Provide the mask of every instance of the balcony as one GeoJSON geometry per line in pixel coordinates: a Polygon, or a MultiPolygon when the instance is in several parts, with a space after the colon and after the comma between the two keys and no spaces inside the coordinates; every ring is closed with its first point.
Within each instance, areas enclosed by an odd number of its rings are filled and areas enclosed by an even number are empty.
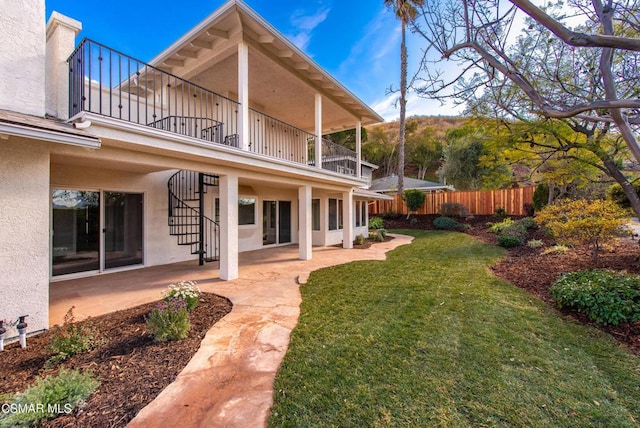
{"type": "MultiPolygon", "coordinates": [[[[306,166],[315,166],[315,135],[253,109],[249,109],[247,143],[242,147],[239,134],[239,103],[229,98],[85,38],[69,58],[69,109],[71,117],[83,111],[121,120],[201,140],[213,145],[222,145],[306,166]]],[[[357,153],[323,138],[322,147],[322,168],[342,175],[357,176],[357,153]]]]}

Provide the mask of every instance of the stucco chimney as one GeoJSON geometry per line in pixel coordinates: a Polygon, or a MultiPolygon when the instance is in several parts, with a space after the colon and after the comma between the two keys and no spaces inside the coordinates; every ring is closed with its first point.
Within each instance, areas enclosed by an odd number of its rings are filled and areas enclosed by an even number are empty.
{"type": "Polygon", "coordinates": [[[51,15],[46,27],[46,113],[52,116],[65,120],[69,118],[68,95],[69,97],[69,68],[66,61],[75,48],[75,38],[82,28],[81,23],[73,19],[54,11],[51,15]]]}
{"type": "Polygon", "coordinates": [[[0,0],[0,68],[0,108],[38,116],[45,116],[45,6],[43,0],[0,0]]]}

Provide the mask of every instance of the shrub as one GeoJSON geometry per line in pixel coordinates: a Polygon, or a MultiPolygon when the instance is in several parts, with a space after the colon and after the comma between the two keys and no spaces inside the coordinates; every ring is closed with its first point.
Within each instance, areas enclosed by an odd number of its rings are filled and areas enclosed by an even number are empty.
{"type": "Polygon", "coordinates": [[[413,217],[410,221],[410,225],[414,226],[418,224],[418,219],[414,218],[413,217]]]}
{"type": "Polygon", "coordinates": [[[591,247],[593,262],[597,265],[599,252],[603,245],[620,235],[626,230],[627,213],[611,201],[597,200],[590,202],[581,198],[581,200],[563,200],[556,204],[545,207],[536,217],[537,222],[550,230],[554,237],[562,244],[583,244],[591,247]]]}
{"type": "Polygon", "coordinates": [[[369,222],[368,227],[371,229],[381,229],[384,225],[383,219],[379,217],[373,217],[369,219],[369,222]]]}
{"type": "Polygon", "coordinates": [[[154,337],[154,341],[161,342],[183,339],[187,337],[190,326],[189,315],[186,302],[180,298],[171,298],[166,301],[160,302],[157,307],[152,310],[147,319],[147,327],[149,331],[154,337]]]}
{"type": "Polygon", "coordinates": [[[498,239],[498,241],[499,245],[505,248],[510,248],[522,245],[523,241],[521,237],[512,235],[499,235],[497,239],[498,239]]]}
{"type": "Polygon", "coordinates": [[[10,409],[14,406],[28,409],[28,411],[4,412],[0,413],[0,427],[31,426],[39,426],[42,421],[55,418],[61,414],[71,413],[73,409],[82,404],[95,390],[100,383],[89,374],[73,370],[61,369],[57,376],[49,376],[45,378],[38,378],[33,386],[21,393],[15,394],[3,408],[10,409]],[[38,404],[42,406],[33,406],[38,404]]]}
{"type": "MultiPolygon", "coordinates": [[[[607,198],[622,208],[627,209],[632,207],[628,198],[625,194],[620,184],[613,184],[607,191],[607,198]]],[[[640,194],[640,180],[636,180],[632,183],[636,193],[640,194]]]]}
{"type": "Polygon", "coordinates": [[[436,229],[445,230],[458,230],[462,228],[462,226],[459,222],[449,217],[441,216],[434,219],[433,224],[436,229]]]}
{"type": "Polygon", "coordinates": [[[528,230],[533,229],[537,227],[536,223],[533,217],[526,217],[519,220],[517,221],[528,230]]]}
{"type": "Polygon", "coordinates": [[[539,248],[543,246],[544,244],[542,240],[540,240],[532,239],[527,242],[527,246],[531,248],[539,248]]]}
{"type": "Polygon", "coordinates": [[[384,238],[383,234],[378,232],[378,233],[375,234],[374,239],[375,242],[384,242],[385,238],[384,238]]]}
{"type": "Polygon", "coordinates": [[[535,212],[533,204],[529,203],[525,203],[524,205],[523,203],[523,209],[526,214],[526,215],[531,217],[533,216],[535,212]]]}
{"type": "Polygon", "coordinates": [[[385,239],[387,234],[387,230],[385,229],[379,229],[377,233],[381,235],[383,239],[385,239]]]}
{"type": "Polygon", "coordinates": [[[505,208],[503,207],[497,207],[495,210],[494,215],[495,217],[502,218],[506,218],[508,214],[505,208]]]}
{"type": "Polygon", "coordinates": [[[533,195],[533,205],[534,211],[538,211],[545,207],[548,203],[549,193],[549,189],[548,185],[544,183],[539,183],[536,188],[533,195]]]}
{"type": "Polygon", "coordinates": [[[548,248],[542,252],[543,255],[550,254],[565,254],[569,249],[570,248],[564,245],[555,245],[553,246],[548,248]]]}
{"type": "Polygon", "coordinates": [[[423,205],[426,197],[423,191],[415,189],[408,189],[410,190],[405,190],[403,194],[403,198],[407,206],[409,212],[406,218],[408,218],[410,213],[418,211],[423,205]]]}
{"type": "Polygon", "coordinates": [[[597,323],[604,325],[617,325],[623,323],[631,323],[640,320],[640,277],[622,272],[591,270],[563,274],[550,288],[550,293],[559,306],[574,309],[584,314],[597,323]]]}
{"type": "Polygon", "coordinates": [[[194,281],[182,281],[176,284],[170,284],[167,291],[164,294],[164,300],[167,301],[173,298],[179,298],[184,300],[187,305],[187,310],[191,311],[198,305],[201,292],[194,281]]]}
{"type": "Polygon", "coordinates": [[[366,239],[364,235],[357,235],[355,239],[355,243],[358,245],[363,245],[365,243],[366,239]]]}
{"type": "Polygon", "coordinates": [[[63,325],[53,331],[52,336],[52,341],[50,345],[50,349],[57,354],[49,359],[49,364],[54,364],[74,355],[93,349],[101,343],[96,337],[93,330],[84,324],[76,323],[73,313],[74,305],[65,313],[63,325]]]}
{"type": "Polygon", "coordinates": [[[468,210],[466,206],[462,204],[456,203],[443,203],[440,207],[440,214],[443,216],[448,216],[467,217],[468,210]]]}

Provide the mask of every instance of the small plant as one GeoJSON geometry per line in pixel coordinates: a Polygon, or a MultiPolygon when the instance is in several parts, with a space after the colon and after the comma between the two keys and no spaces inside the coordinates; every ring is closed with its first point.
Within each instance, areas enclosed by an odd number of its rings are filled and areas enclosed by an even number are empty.
{"type": "Polygon", "coordinates": [[[410,225],[414,226],[418,224],[418,219],[414,218],[413,218],[411,219],[410,220],[410,225]]]}
{"type": "Polygon", "coordinates": [[[533,229],[537,227],[537,225],[533,217],[525,217],[521,219],[516,222],[519,223],[528,230],[529,230],[533,229]]]}
{"type": "Polygon", "coordinates": [[[150,313],[147,319],[147,327],[150,333],[154,336],[154,340],[158,342],[163,342],[182,339],[186,338],[190,328],[189,313],[187,308],[187,304],[184,299],[175,297],[159,303],[150,313]]]}
{"type": "Polygon", "coordinates": [[[504,220],[498,223],[489,224],[491,225],[488,229],[489,232],[498,234],[502,232],[506,229],[514,225],[516,223],[510,218],[505,218],[504,220]]]}
{"type": "Polygon", "coordinates": [[[527,242],[527,246],[531,248],[539,248],[543,246],[544,246],[544,244],[542,240],[540,240],[532,239],[527,242]]]}
{"type": "Polygon", "coordinates": [[[495,217],[500,218],[505,218],[509,215],[504,207],[497,207],[495,210],[494,215],[495,217]]]}
{"type": "Polygon", "coordinates": [[[374,237],[375,242],[384,242],[385,239],[382,233],[376,233],[374,237]]]}
{"type": "Polygon", "coordinates": [[[564,254],[568,252],[569,249],[570,248],[564,245],[555,245],[553,246],[548,248],[542,252],[543,255],[550,254],[564,254]]]}
{"type": "Polygon", "coordinates": [[[368,226],[370,229],[380,229],[384,227],[384,222],[382,218],[378,217],[373,217],[369,219],[369,223],[368,226]]]}
{"type": "Polygon", "coordinates": [[[72,370],[61,369],[57,375],[37,379],[35,384],[22,393],[15,394],[8,403],[3,405],[3,409],[24,409],[28,411],[9,411],[0,413],[0,427],[39,426],[43,421],[56,418],[62,414],[70,414],[77,406],[82,406],[86,399],[95,391],[99,384],[90,374],[72,370]]]}
{"type": "Polygon", "coordinates": [[[499,235],[497,239],[500,246],[504,247],[505,248],[509,248],[516,247],[522,245],[523,241],[521,237],[512,235],[499,235]]]}
{"type": "Polygon", "coordinates": [[[51,365],[75,355],[92,349],[100,344],[100,340],[97,339],[92,329],[83,324],[75,322],[73,311],[76,306],[72,306],[65,315],[63,325],[53,331],[50,349],[57,354],[50,358],[48,362],[51,365]]]}
{"type": "Polygon", "coordinates": [[[558,306],[574,309],[584,314],[597,323],[604,325],[617,325],[623,323],[631,323],[640,320],[640,277],[622,272],[591,270],[563,274],[550,288],[550,294],[555,299],[558,306]]]}
{"type": "Polygon", "coordinates": [[[355,243],[358,245],[362,245],[365,243],[366,239],[364,235],[358,234],[355,239],[355,243]]]}
{"type": "Polygon", "coordinates": [[[456,203],[442,203],[440,207],[440,214],[443,216],[454,217],[467,217],[468,210],[466,206],[462,204],[456,203]]]}
{"type": "Polygon", "coordinates": [[[462,229],[462,225],[458,222],[450,217],[441,216],[436,218],[433,222],[434,228],[442,230],[458,230],[462,229]]]}
{"type": "Polygon", "coordinates": [[[378,230],[378,233],[383,237],[381,238],[385,239],[387,234],[387,230],[382,228],[378,230]]]}
{"type": "Polygon", "coordinates": [[[201,292],[194,281],[182,281],[176,284],[170,284],[164,294],[164,300],[167,301],[172,298],[181,298],[187,303],[187,310],[191,311],[198,305],[201,292]]]}

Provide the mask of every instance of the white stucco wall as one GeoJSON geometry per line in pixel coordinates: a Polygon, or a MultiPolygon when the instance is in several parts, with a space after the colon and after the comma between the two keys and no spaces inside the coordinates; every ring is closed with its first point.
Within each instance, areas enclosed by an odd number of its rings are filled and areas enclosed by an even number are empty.
{"type": "Polygon", "coordinates": [[[168,199],[167,190],[167,182],[169,178],[175,171],[165,171],[146,174],[124,171],[117,171],[108,169],[90,168],[68,165],[51,164],[51,187],[62,189],[124,191],[135,193],[144,193],[144,255],[145,265],[149,266],[180,262],[198,258],[191,254],[189,246],[178,246],[177,237],[169,235],[169,230],[167,214],[168,199]]]}
{"type": "MultiPolygon", "coordinates": [[[[0,198],[2,205],[0,212],[0,319],[5,318],[12,321],[21,315],[30,315],[27,319],[29,333],[48,328],[49,282],[49,150],[47,144],[10,137],[7,141],[0,139],[0,198]]],[[[17,335],[17,331],[13,330],[8,333],[9,337],[17,335]]]]}
{"type": "Polygon", "coordinates": [[[39,116],[44,116],[45,110],[45,6],[43,0],[0,0],[0,67],[0,109],[6,109],[39,116]]]}

